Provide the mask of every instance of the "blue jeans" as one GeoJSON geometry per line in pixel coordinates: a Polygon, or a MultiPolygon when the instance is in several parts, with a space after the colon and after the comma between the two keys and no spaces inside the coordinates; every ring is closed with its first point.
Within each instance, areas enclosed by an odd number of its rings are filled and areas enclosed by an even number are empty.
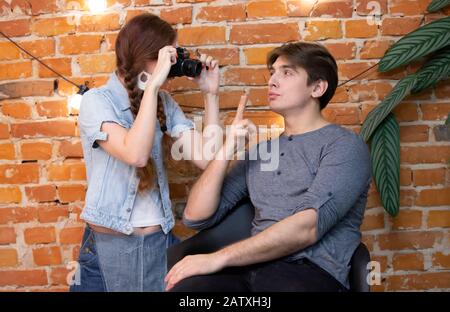
{"type": "Polygon", "coordinates": [[[119,291],[165,291],[164,278],[167,272],[166,255],[166,248],[180,241],[171,233],[167,235],[161,231],[145,235],[127,235],[120,236],[94,232],[90,227],[86,226],[79,254],[78,267],[73,283],[70,288],[70,292],[81,292],[86,291],[99,292],[106,291],[110,292],[119,291]]]}

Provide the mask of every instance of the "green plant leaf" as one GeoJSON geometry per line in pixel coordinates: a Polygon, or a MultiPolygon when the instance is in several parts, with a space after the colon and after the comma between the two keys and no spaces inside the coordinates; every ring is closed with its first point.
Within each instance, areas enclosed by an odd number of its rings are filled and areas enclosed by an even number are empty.
{"type": "Polygon", "coordinates": [[[448,128],[450,125],[450,113],[449,113],[445,122],[445,124],[448,128]]]}
{"type": "Polygon", "coordinates": [[[405,96],[409,94],[411,89],[414,85],[416,80],[416,75],[412,74],[404,78],[399,81],[381,103],[373,110],[369,113],[363,124],[361,128],[360,135],[367,143],[376,129],[386,117],[392,110],[395,106],[403,100],[405,96]]]}
{"type": "Polygon", "coordinates": [[[416,83],[410,92],[417,93],[427,88],[435,85],[442,79],[447,77],[450,73],[450,46],[448,46],[436,52],[435,55],[422,66],[420,70],[416,72],[416,83]]]}
{"type": "Polygon", "coordinates": [[[392,216],[397,216],[400,204],[400,151],[399,126],[394,116],[391,112],[383,121],[376,130],[373,137],[371,145],[371,159],[373,175],[375,183],[385,210],[392,216]]]}
{"type": "Polygon", "coordinates": [[[445,17],[425,25],[403,37],[387,50],[379,64],[379,71],[384,72],[391,70],[402,65],[440,49],[450,44],[450,17],[445,17]]]}
{"type": "Polygon", "coordinates": [[[431,12],[435,12],[445,7],[450,4],[450,0],[433,0],[429,5],[427,9],[427,11],[431,13],[431,12]]]}

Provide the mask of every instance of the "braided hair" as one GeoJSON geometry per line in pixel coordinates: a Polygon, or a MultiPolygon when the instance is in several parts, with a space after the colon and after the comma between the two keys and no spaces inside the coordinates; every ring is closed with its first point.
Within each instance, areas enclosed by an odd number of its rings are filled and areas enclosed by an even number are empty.
{"type": "MultiPolygon", "coordinates": [[[[168,23],[157,16],[149,13],[145,13],[137,16],[130,20],[121,30],[118,35],[116,42],[116,58],[118,74],[123,77],[130,103],[130,109],[134,119],[137,116],[143,96],[144,91],[138,88],[138,75],[145,69],[148,62],[153,60],[157,60],[158,56],[159,50],[165,46],[173,44],[176,38],[176,32],[168,23]]],[[[155,163],[150,157],[145,167],[137,168],[136,172],[140,180],[138,188],[140,192],[154,187],[155,170],[155,163]]],[[[167,134],[166,117],[161,97],[158,94],[157,107],[157,118],[160,124],[163,133],[167,134]]]]}

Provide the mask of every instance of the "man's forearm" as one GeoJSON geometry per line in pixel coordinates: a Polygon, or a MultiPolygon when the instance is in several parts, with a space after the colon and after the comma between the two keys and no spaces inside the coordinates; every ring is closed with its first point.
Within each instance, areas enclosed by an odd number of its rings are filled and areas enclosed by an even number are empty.
{"type": "MultiPolygon", "coordinates": [[[[218,159],[214,159],[210,161],[207,167],[194,185],[190,192],[186,207],[184,212],[184,216],[186,219],[194,221],[207,219],[214,214],[218,206],[223,182],[226,175],[229,162],[226,157],[218,157],[218,159]]],[[[225,153],[224,147],[219,150],[218,154],[225,153]]]]}
{"type": "Polygon", "coordinates": [[[305,248],[315,243],[316,237],[317,212],[313,209],[307,209],[283,220],[273,225],[254,236],[224,248],[214,253],[215,256],[222,257],[227,266],[243,266],[277,259],[288,255],[305,248]]]}

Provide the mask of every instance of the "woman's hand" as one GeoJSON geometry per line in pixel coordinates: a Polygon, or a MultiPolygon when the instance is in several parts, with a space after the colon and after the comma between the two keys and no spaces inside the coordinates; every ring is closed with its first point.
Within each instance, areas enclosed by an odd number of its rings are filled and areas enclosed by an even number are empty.
{"type": "Polygon", "coordinates": [[[217,95],[219,91],[219,65],[218,60],[213,59],[212,57],[204,54],[200,54],[200,60],[203,64],[203,68],[201,74],[197,77],[193,79],[198,85],[200,90],[205,94],[217,95]]]}
{"type": "Polygon", "coordinates": [[[170,71],[171,66],[176,63],[177,54],[175,47],[171,46],[165,46],[159,50],[157,63],[154,69],[152,74],[150,83],[148,84],[151,88],[155,89],[159,89],[165,82],[170,71]]]}

